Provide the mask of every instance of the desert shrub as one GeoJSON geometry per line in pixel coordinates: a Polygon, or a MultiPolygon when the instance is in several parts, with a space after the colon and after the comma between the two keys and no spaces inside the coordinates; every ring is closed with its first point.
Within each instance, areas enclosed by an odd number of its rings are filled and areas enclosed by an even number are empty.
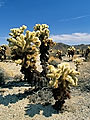
{"type": "Polygon", "coordinates": [[[51,55],[48,61],[49,65],[58,66],[56,65],[60,64],[60,62],[61,62],[59,58],[52,56],[51,55]]]}

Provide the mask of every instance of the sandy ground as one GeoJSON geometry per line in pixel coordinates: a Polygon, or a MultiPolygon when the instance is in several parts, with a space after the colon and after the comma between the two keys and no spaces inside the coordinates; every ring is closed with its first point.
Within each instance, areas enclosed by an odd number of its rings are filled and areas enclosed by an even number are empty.
{"type": "MultiPolygon", "coordinates": [[[[90,120],[90,62],[83,62],[79,69],[80,73],[78,85],[76,88],[71,88],[72,90],[71,97],[72,95],[71,99],[66,100],[66,102],[61,112],[59,113],[53,109],[51,105],[45,106],[40,105],[42,104],[33,104],[29,102],[28,95],[24,93],[24,90],[27,89],[31,88],[27,83],[18,81],[22,76],[20,72],[20,66],[16,66],[16,64],[14,63],[4,62],[0,62],[0,70],[3,74],[7,84],[8,85],[0,89],[0,120],[90,120]]],[[[72,67],[75,67],[73,62],[69,62],[72,67]]]]}

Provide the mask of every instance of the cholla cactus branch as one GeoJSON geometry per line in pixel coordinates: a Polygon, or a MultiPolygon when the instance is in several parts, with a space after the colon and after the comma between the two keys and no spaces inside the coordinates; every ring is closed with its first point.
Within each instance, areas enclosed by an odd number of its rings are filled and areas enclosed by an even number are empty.
{"type": "Polygon", "coordinates": [[[48,28],[49,28],[49,26],[45,24],[36,24],[36,27],[35,25],[34,29],[37,33],[37,37],[38,35],[40,42],[41,40],[40,51],[40,59],[43,70],[42,73],[43,76],[46,76],[47,71],[46,68],[48,64],[49,54],[49,50],[50,46],[53,46],[54,44],[54,43],[50,37],[49,39],[49,34],[50,32],[48,28]]]}

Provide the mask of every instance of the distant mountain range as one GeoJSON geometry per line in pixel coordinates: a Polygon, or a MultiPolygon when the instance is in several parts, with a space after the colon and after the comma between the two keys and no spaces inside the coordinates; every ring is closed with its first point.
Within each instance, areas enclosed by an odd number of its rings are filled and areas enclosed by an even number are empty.
{"type": "MultiPolygon", "coordinates": [[[[52,48],[55,50],[63,50],[61,51],[66,52],[67,50],[67,49],[71,46],[63,43],[56,43],[56,45],[52,48]]],[[[83,50],[87,49],[88,46],[90,46],[90,44],[86,45],[85,44],[81,44],[79,45],[72,45],[77,49],[83,49],[83,50]]]]}
{"type": "MultiPolygon", "coordinates": [[[[68,48],[71,46],[63,43],[56,43],[55,47],[54,45],[52,49],[54,50],[52,51],[62,50],[64,54],[65,53],[66,53],[68,48]]],[[[80,44],[82,45],[75,45],[73,46],[77,49],[80,49],[83,50],[81,49],[85,50],[89,45],[90,47],[90,44],[86,45],[84,44],[80,44]]],[[[9,57],[10,55],[10,49],[8,45],[6,45],[7,51],[6,49],[6,53],[9,57]]],[[[55,53],[56,53],[56,52],[55,51],[55,53]]]]}

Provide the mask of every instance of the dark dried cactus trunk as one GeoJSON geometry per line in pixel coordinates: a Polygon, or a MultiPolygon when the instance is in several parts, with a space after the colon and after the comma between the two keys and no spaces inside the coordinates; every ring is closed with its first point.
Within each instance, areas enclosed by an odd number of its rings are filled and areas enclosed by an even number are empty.
{"type": "Polygon", "coordinates": [[[21,71],[24,75],[24,79],[33,87],[35,87],[35,89],[40,89],[44,87],[47,87],[48,86],[48,82],[46,78],[41,76],[40,72],[36,70],[31,70],[31,68],[25,68],[24,65],[21,69],[21,71]]]}
{"type": "Polygon", "coordinates": [[[41,74],[46,77],[47,72],[47,68],[46,70],[48,64],[49,54],[48,50],[49,52],[49,45],[45,46],[44,42],[43,41],[40,47],[40,51],[41,55],[40,53],[40,59],[43,70],[41,74]]]}
{"type": "Polygon", "coordinates": [[[52,90],[54,98],[56,101],[53,107],[55,108],[53,109],[60,110],[61,110],[62,107],[65,102],[65,99],[69,98],[70,99],[71,98],[70,93],[70,89],[66,87],[66,88],[63,87],[63,83],[62,85],[59,86],[61,87],[55,88],[52,90]]]}

